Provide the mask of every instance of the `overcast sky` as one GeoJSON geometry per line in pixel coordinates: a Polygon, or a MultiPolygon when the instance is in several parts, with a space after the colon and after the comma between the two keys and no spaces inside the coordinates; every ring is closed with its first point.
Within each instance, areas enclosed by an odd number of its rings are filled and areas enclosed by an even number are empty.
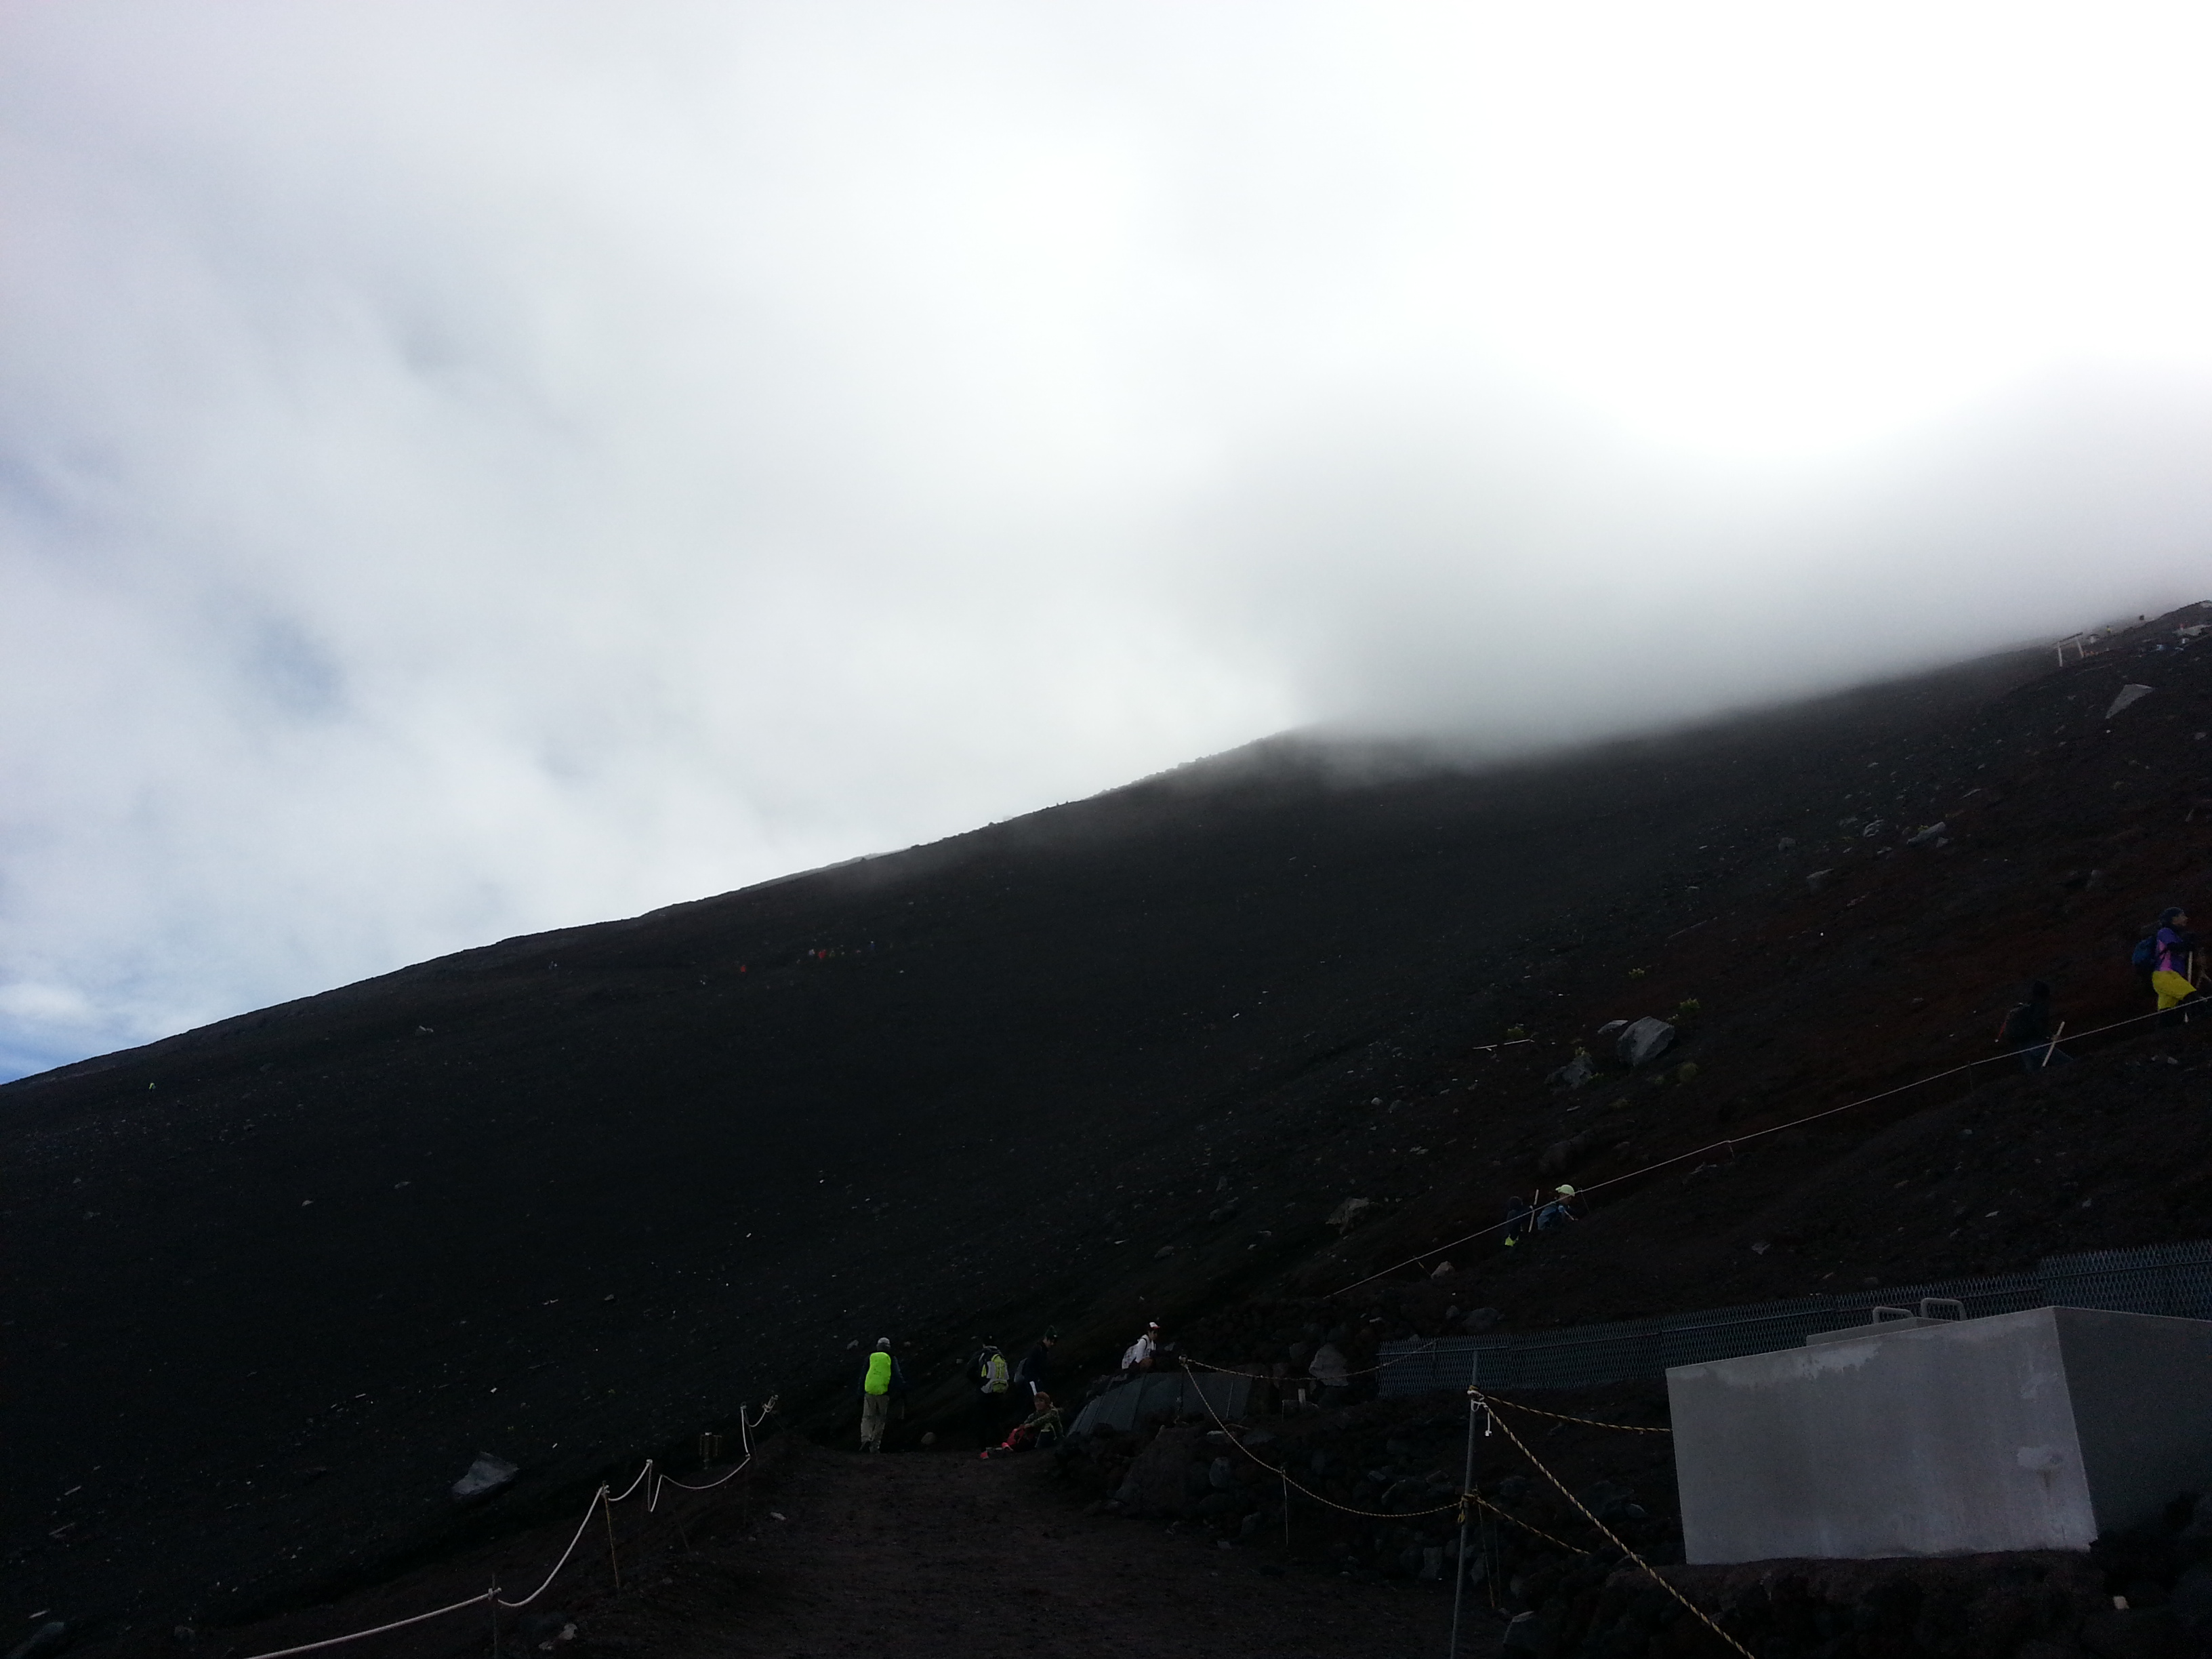
{"type": "Polygon", "coordinates": [[[1490,746],[1542,742],[1807,690],[2212,593],[2211,26],[2202,6],[1216,3],[653,3],[0,2],[0,1076],[14,1075],[511,933],[631,913],[1050,805],[1294,725],[1462,732],[1490,746]]]}

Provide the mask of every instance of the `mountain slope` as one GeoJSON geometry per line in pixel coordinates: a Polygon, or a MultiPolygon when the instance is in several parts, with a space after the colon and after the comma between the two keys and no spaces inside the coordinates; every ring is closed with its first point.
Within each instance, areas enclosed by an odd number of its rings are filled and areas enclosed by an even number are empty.
{"type": "MultiPolygon", "coordinates": [[[[445,1489],[481,1447],[525,1465],[513,1513],[566,1504],[611,1459],[680,1438],[749,1399],[842,1386],[848,1343],[893,1333],[934,1377],[969,1338],[1066,1325],[1071,1358],[1103,1358],[1147,1310],[1228,1316],[1239,1296],[1326,1292],[1486,1223],[1571,1120],[1539,1080],[1598,1019],[1705,1000],[1704,1081],[1679,1115],[1630,1107],[1619,1170],[1711,1128],[1928,1068],[1935,1042],[2053,952],[2100,963],[2179,859],[2197,857],[2186,746],[2207,703],[2202,653],[2164,653],[2172,681],[2102,737],[2094,710],[2171,624],[2061,672],[2037,652],[1670,737],[1480,769],[1284,742],[945,842],[619,922],[500,944],[0,1089],[10,1184],[6,1579],[31,1608],[121,1624],[215,1619],[378,1573],[456,1534],[445,1489]],[[1814,840],[1854,811],[1933,821],[1983,775],[2012,799],[1943,863],[1895,858],[1821,896],[1806,890],[1814,840]],[[1985,868],[2012,835],[2114,872],[2085,896],[2043,895],[2046,872],[1985,868]],[[1911,964],[1871,963],[1873,927],[1911,928],[1940,904],[1961,905],[1911,964]],[[1322,1218],[1354,1193],[1388,1200],[1381,1223],[1338,1244],[1322,1218]],[[1492,1062],[1469,1051],[1516,1021],[1537,1027],[1542,1052],[1492,1062]],[[2052,786],[2051,767],[2124,771],[2094,798],[2052,786]],[[2020,754],[2064,720],[2090,757],[2020,754]],[[1915,995],[1907,1041],[1869,1032],[1915,995]]],[[[1560,1284],[1515,1311],[1526,1322],[1723,1301],[1796,1259],[1732,1251],[1708,1222],[1644,1195],[1650,1219],[1591,1228],[1516,1272],[1560,1284]]],[[[1826,1237],[1863,1262],[1854,1128],[1790,1149],[1774,1179],[1834,1191],[1826,1237]]]]}

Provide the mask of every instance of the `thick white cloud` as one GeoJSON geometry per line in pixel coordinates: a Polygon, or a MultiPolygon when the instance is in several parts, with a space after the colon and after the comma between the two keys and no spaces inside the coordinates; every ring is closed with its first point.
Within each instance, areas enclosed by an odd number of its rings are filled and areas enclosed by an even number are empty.
{"type": "Polygon", "coordinates": [[[636,910],[1079,794],[1295,722],[1450,729],[1517,744],[1811,688],[2192,593],[2212,520],[2212,245],[2201,215],[2212,145],[2193,81],[2207,27],[2193,8],[1452,7],[0,3],[0,1073],[95,1050],[503,933],[636,910]]]}

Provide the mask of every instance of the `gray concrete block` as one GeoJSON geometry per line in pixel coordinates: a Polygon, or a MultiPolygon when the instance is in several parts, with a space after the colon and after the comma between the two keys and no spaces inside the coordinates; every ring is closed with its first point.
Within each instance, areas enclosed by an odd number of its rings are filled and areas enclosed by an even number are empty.
{"type": "Polygon", "coordinates": [[[2035,1549],[2086,1549],[2097,1536],[2149,1520],[2177,1493],[2212,1485],[2212,1322],[2066,1308],[2043,1308],[1972,1320],[1891,1325],[1794,1349],[1675,1367],[1668,1371],[1687,1559],[1697,1565],[1784,1558],[1863,1559],[2035,1549]]]}
{"type": "Polygon", "coordinates": [[[1131,1432],[1159,1412],[1166,1412],[1176,1418],[1210,1419],[1207,1407],[1224,1422],[1240,1421],[1249,1409],[1255,1384],[1249,1377],[1208,1372],[1192,1379],[1173,1373],[1132,1376],[1085,1403],[1071,1426],[1071,1433],[1087,1433],[1101,1425],[1131,1432]]]}

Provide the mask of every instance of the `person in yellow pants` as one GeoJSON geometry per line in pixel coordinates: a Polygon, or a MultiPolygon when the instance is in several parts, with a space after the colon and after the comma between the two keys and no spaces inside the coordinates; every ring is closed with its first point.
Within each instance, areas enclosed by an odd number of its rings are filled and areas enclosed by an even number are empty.
{"type": "Polygon", "coordinates": [[[2193,979],[2194,939],[2188,931],[2188,915],[2180,907],[2170,908],[2161,914],[2153,943],[2153,969],[2150,985],[2157,996],[2157,1009],[2162,1013],[2197,995],[2193,979]]]}

